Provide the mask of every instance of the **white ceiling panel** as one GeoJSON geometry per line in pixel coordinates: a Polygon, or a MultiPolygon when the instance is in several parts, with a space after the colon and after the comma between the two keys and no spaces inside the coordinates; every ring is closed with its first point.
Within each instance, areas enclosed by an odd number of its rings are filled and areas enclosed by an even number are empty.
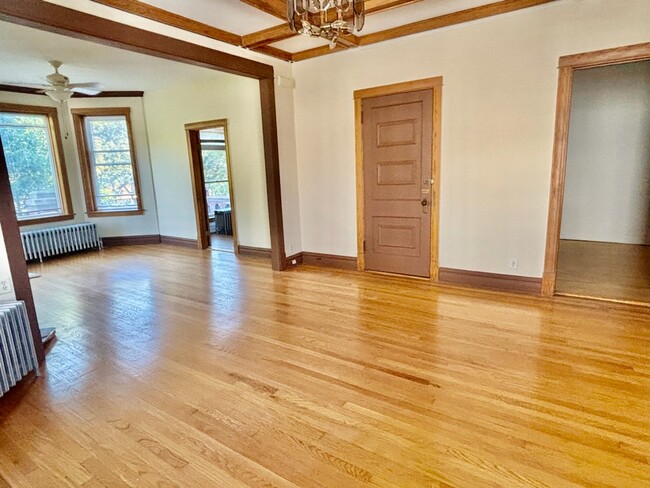
{"type": "Polygon", "coordinates": [[[299,35],[294,37],[271,44],[274,47],[293,53],[298,52],[317,47],[328,45],[330,42],[324,39],[308,37],[308,36],[299,35]]]}
{"type": "Polygon", "coordinates": [[[423,0],[416,3],[397,8],[395,8],[366,16],[365,24],[363,29],[359,34],[360,36],[427,19],[495,2],[495,0],[423,0]]]}
{"type": "Polygon", "coordinates": [[[282,24],[282,20],[237,0],[144,0],[149,4],[188,18],[193,19],[229,32],[239,35],[247,34],[282,24]]]}
{"type": "Polygon", "coordinates": [[[47,60],[60,60],[64,63],[60,71],[71,79],[72,83],[83,82],[101,82],[107,91],[148,91],[220,76],[235,76],[208,69],[158,58],[85,41],[0,21],[0,84],[13,84],[18,83],[43,84],[47,75],[54,72],[47,60]]]}
{"type": "MultiPolygon", "coordinates": [[[[423,0],[412,4],[387,10],[383,12],[367,15],[364,28],[357,34],[361,36],[381,31],[406,24],[431,18],[491,3],[496,0],[423,0]]],[[[271,45],[284,50],[293,53],[328,44],[325,40],[311,38],[304,36],[299,36],[274,43],[271,45]]]]}

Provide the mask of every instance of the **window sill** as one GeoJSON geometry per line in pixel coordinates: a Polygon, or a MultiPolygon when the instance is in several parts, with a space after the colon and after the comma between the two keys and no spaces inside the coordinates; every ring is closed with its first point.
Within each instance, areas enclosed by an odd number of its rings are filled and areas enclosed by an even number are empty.
{"type": "Polygon", "coordinates": [[[66,214],[64,215],[60,215],[47,217],[27,219],[18,221],[18,225],[21,227],[49,223],[65,221],[74,219],[74,214],[66,214]]]}
{"type": "Polygon", "coordinates": [[[91,218],[100,217],[117,217],[130,216],[143,215],[145,211],[142,209],[138,210],[113,211],[99,211],[87,212],[87,216],[91,218]]]}

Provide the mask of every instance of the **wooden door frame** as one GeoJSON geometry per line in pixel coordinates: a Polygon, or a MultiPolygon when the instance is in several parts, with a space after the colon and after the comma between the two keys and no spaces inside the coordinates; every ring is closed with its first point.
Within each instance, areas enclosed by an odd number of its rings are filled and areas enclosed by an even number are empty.
{"type": "Polygon", "coordinates": [[[271,253],[272,269],[280,271],[288,267],[285,250],[281,195],[274,73],[273,66],[219,51],[72,9],[41,0],[0,0],[0,20],[30,27],[70,37],[210,69],[256,79],[259,83],[265,164],[266,186],[271,239],[271,253]]]}
{"type": "Polygon", "coordinates": [[[365,231],[365,207],[363,147],[362,105],[364,99],[427,90],[432,90],[433,95],[432,148],[432,172],[431,176],[433,180],[432,191],[431,226],[430,245],[431,249],[430,270],[430,281],[438,282],[439,272],[439,217],[440,195],[441,141],[442,91],[443,77],[435,77],[363,89],[354,91],[355,125],[355,142],[357,214],[357,269],[365,272],[365,253],[364,249],[365,231]]]}
{"type": "Polygon", "coordinates": [[[559,62],[558,87],[556,103],[556,118],[554,136],[553,156],[545,253],[544,270],[542,280],[542,296],[553,296],[555,292],[562,214],[565,186],[566,167],[568,146],[573,77],[575,71],[579,70],[646,60],[650,59],[650,43],[645,43],[577,54],[560,57],[559,62]]]}
{"type": "Polygon", "coordinates": [[[209,217],[206,213],[205,205],[207,200],[203,162],[200,152],[200,143],[199,139],[201,130],[221,127],[224,131],[226,163],[228,178],[233,238],[233,252],[238,255],[238,239],[236,219],[236,212],[232,177],[227,118],[208,121],[185,124],[186,135],[188,144],[189,160],[192,179],[192,186],[197,228],[197,241],[200,249],[208,249],[211,240],[205,232],[206,222],[209,230],[209,217]]]}

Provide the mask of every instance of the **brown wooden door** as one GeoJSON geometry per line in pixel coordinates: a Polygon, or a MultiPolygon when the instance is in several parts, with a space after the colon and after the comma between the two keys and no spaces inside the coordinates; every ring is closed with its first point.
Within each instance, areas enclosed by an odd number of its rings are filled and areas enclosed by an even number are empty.
{"type": "Polygon", "coordinates": [[[429,277],[431,256],[432,151],[433,97],[432,89],[414,92],[364,99],[362,107],[363,119],[364,209],[365,231],[365,269],[423,277],[429,277]]]}

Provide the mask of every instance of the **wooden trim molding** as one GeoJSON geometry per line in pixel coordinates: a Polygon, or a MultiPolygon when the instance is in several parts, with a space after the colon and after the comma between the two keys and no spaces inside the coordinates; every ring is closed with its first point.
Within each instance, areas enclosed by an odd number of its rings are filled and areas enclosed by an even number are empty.
{"type": "Polygon", "coordinates": [[[551,296],[555,294],[559,247],[565,184],[573,78],[573,74],[575,70],[609,65],[613,65],[650,59],[650,43],[644,43],[560,57],[559,62],[558,87],[556,103],[556,114],[550,191],[544,266],[541,293],[545,296],[551,296]]]}
{"type": "Polygon", "coordinates": [[[22,220],[18,221],[18,225],[21,227],[26,227],[30,226],[50,223],[61,222],[72,220],[75,218],[75,214],[65,214],[63,215],[53,216],[49,217],[37,218],[22,220]]]}
{"type": "Polygon", "coordinates": [[[562,214],[566,169],[566,162],[568,147],[569,122],[571,101],[573,73],[572,68],[560,68],[558,79],[558,90],[556,102],[556,119],[554,139],[549,209],[548,213],[544,268],[542,286],[542,294],[546,296],[552,296],[555,290],[555,286],[562,214]]]}
{"type": "Polygon", "coordinates": [[[293,267],[303,264],[303,254],[304,253],[300,252],[293,255],[287,257],[288,266],[293,267]]]}
{"type": "MultiPolygon", "coordinates": [[[[190,32],[241,47],[247,48],[286,61],[295,62],[333,53],[362,45],[367,45],[394,39],[401,37],[481,19],[547,3],[556,0],[504,0],[418,21],[366,35],[358,36],[353,35],[342,38],[336,48],[331,51],[328,46],[321,46],[294,53],[286,52],[269,44],[299,35],[290,30],[286,23],[241,36],[193,19],[179,15],[138,0],[91,0],[91,1],[190,32]]],[[[258,9],[284,21],[286,16],[286,5],[283,0],[240,0],[258,9]]],[[[365,5],[366,16],[415,3],[421,0],[366,0],[365,5]]]]}
{"type": "MultiPolygon", "coordinates": [[[[96,95],[90,95],[73,92],[72,98],[141,98],[144,96],[144,91],[104,91],[96,95]]],[[[36,95],[48,97],[48,95],[44,93],[40,89],[13,85],[0,84],[0,91],[36,95]]]]}
{"type": "Polygon", "coordinates": [[[440,75],[439,77],[435,77],[416,80],[393,84],[356,90],[353,94],[353,99],[360,99],[404,93],[424,90],[442,86],[443,82],[443,78],[440,75]]]}
{"type": "Polygon", "coordinates": [[[353,92],[355,120],[355,159],[357,220],[357,270],[361,271],[365,270],[365,261],[364,242],[365,238],[364,169],[362,99],[425,90],[432,90],[433,94],[432,149],[432,174],[433,184],[431,188],[432,196],[431,223],[431,257],[429,275],[430,280],[434,282],[438,281],[440,193],[441,150],[442,108],[442,95],[443,77],[433,77],[423,79],[357,90],[353,92]]]}
{"type": "MultiPolygon", "coordinates": [[[[287,265],[286,259],[281,196],[280,169],[278,164],[267,164],[265,168],[266,172],[267,192],[267,206],[268,204],[273,270],[279,270],[286,269],[287,265]]],[[[272,78],[259,80],[261,96],[263,133],[265,161],[279,161],[279,151],[277,143],[278,136],[277,131],[275,97],[275,80],[272,78]]]]}
{"type": "MultiPolygon", "coordinates": [[[[429,31],[495,16],[552,2],[557,0],[503,0],[496,2],[438,16],[369,34],[357,36],[359,46],[369,45],[419,33],[429,31]]],[[[302,51],[297,53],[293,53],[292,60],[297,61],[305,60],[343,50],[341,47],[331,50],[326,46],[302,51]]]]}
{"type": "Polygon", "coordinates": [[[439,273],[439,283],[489,289],[503,291],[516,292],[534,294],[540,294],[542,279],[538,278],[490,273],[447,268],[440,268],[439,273]]]}
{"type": "Polygon", "coordinates": [[[561,68],[571,68],[575,69],[588,68],[605,65],[610,65],[640,61],[650,59],[650,42],[625,46],[560,57],[558,66],[561,68]]]}
{"type": "Polygon", "coordinates": [[[139,172],[135,147],[129,107],[112,107],[110,108],[94,108],[74,109],[70,110],[73,117],[73,122],[77,147],[81,169],[87,213],[88,217],[110,217],[142,215],[144,212],[139,177],[139,172]],[[97,206],[95,183],[91,161],[90,149],[85,127],[85,118],[95,116],[123,116],[126,122],[132,173],[137,204],[137,208],[128,210],[102,209],[97,206]]]}
{"type": "Polygon", "coordinates": [[[160,235],[160,244],[173,245],[182,247],[193,248],[197,248],[197,240],[193,239],[171,236],[164,235],[160,235]]]}
{"type": "Polygon", "coordinates": [[[41,0],[22,0],[18,2],[11,0],[0,0],[0,20],[35,28],[72,37],[184,63],[253,78],[273,78],[273,67],[262,63],[149,31],[41,0]]]}
{"type": "Polygon", "coordinates": [[[236,250],[237,254],[267,258],[271,258],[271,249],[266,248],[262,248],[250,246],[237,245],[236,250]]]}
{"type": "Polygon", "coordinates": [[[220,41],[238,46],[241,45],[241,36],[226,31],[198,21],[182,16],[147,3],[136,0],[91,0],[91,1],[114,8],[155,21],[220,41]]]}
{"type": "Polygon", "coordinates": [[[29,219],[19,220],[18,225],[23,226],[68,220],[74,219],[73,207],[63,147],[61,132],[59,124],[59,120],[58,109],[54,107],[29,105],[0,103],[0,112],[8,112],[22,114],[33,114],[42,115],[47,118],[51,142],[51,148],[56,168],[57,184],[58,184],[63,208],[61,214],[47,217],[41,217],[29,219]]]}
{"type": "Polygon", "coordinates": [[[39,363],[44,363],[45,357],[35,306],[19,228],[14,205],[4,151],[0,149],[0,225],[8,258],[14,292],[17,299],[25,302],[35,348],[39,363]]]}
{"type": "Polygon", "coordinates": [[[120,236],[106,237],[102,237],[102,240],[104,247],[110,247],[125,246],[138,245],[161,244],[161,236],[157,234],[152,234],[150,235],[120,236]]]}
{"type": "Polygon", "coordinates": [[[266,180],[273,259],[272,268],[280,271],[286,268],[281,191],[279,172],[279,159],[276,110],[274,91],[274,70],[272,66],[134,27],[41,0],[22,0],[18,2],[10,0],[0,0],[0,20],[123,49],[188,64],[260,80],[259,82],[266,174],[266,180]]]}
{"type": "Polygon", "coordinates": [[[309,252],[302,252],[302,264],[306,265],[326,267],[347,270],[357,270],[357,258],[355,257],[310,252],[309,252]]]}

